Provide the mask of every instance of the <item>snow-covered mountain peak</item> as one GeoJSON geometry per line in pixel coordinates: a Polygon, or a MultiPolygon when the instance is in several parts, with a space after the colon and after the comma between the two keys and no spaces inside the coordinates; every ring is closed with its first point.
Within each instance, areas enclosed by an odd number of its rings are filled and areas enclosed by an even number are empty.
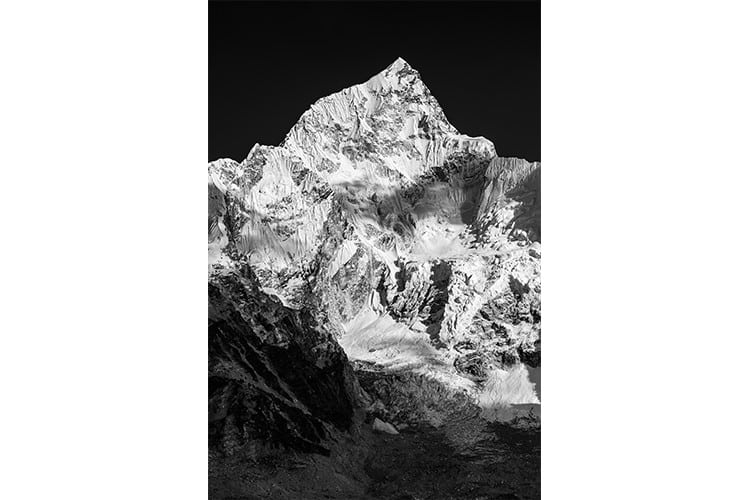
{"type": "Polygon", "coordinates": [[[495,154],[494,145],[485,138],[462,135],[450,124],[438,102],[413,68],[401,58],[365,82],[345,89],[318,100],[301,117],[286,137],[281,147],[298,159],[302,165],[335,185],[352,179],[377,177],[399,182],[412,182],[428,170],[444,163],[449,156],[459,151],[467,151],[490,158],[495,154]]]}
{"type": "Polygon", "coordinates": [[[382,71],[366,82],[365,85],[372,90],[379,90],[383,88],[399,89],[400,88],[409,88],[415,90],[426,89],[417,70],[412,67],[403,59],[400,57],[382,71]],[[421,83],[421,86],[415,86],[409,84],[417,83],[421,83]]]}
{"type": "Polygon", "coordinates": [[[385,70],[388,71],[395,71],[397,72],[403,69],[410,71],[414,71],[412,67],[400,56],[385,70]]]}
{"type": "MultiPolygon", "coordinates": [[[[209,248],[211,277],[237,266],[248,266],[256,276],[262,292],[277,297],[289,308],[311,311],[333,330],[347,337],[341,341],[351,358],[391,366],[429,366],[461,387],[468,385],[481,392],[485,380],[506,381],[504,369],[524,361],[539,364],[540,292],[539,164],[497,157],[494,144],[485,138],[465,136],[452,126],[416,70],[400,58],[370,79],[317,100],[298,120],[279,147],[255,144],[243,162],[224,159],[209,163],[209,248]]],[[[497,383],[488,389],[488,406],[494,404],[497,383]]],[[[521,403],[535,403],[526,386],[521,403]]]]}

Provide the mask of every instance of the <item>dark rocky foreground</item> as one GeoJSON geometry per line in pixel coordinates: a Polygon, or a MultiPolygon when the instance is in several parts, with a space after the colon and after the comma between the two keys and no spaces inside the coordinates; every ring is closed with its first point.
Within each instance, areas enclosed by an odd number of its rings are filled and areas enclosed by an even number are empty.
{"type": "Polygon", "coordinates": [[[476,421],[461,423],[481,427],[480,438],[470,446],[458,446],[445,431],[428,427],[406,429],[396,436],[373,432],[368,425],[361,425],[355,438],[345,438],[335,446],[330,456],[298,454],[269,449],[264,456],[228,458],[212,455],[209,460],[209,499],[414,499],[540,499],[540,432],[536,430],[520,430],[507,426],[476,421]]]}
{"type": "Polygon", "coordinates": [[[477,425],[481,427],[479,440],[468,446],[457,447],[443,431],[431,428],[407,429],[398,436],[380,434],[374,437],[372,453],[365,462],[365,469],[370,480],[366,493],[373,498],[402,499],[531,499],[540,498],[540,431],[519,430],[505,425],[487,425],[480,422],[462,422],[467,425],[477,425]]]}
{"type": "MultiPolygon", "coordinates": [[[[540,433],[537,426],[526,429],[487,422],[479,417],[478,409],[471,405],[445,399],[444,403],[453,405],[444,413],[445,419],[438,428],[425,423],[399,423],[400,434],[392,435],[372,431],[371,421],[377,415],[385,415],[381,409],[360,409],[355,412],[349,432],[336,432],[328,454],[294,452],[288,448],[271,446],[229,456],[212,450],[209,460],[209,497],[213,499],[414,499],[540,499],[540,433]]],[[[375,395],[378,386],[398,387],[391,376],[359,372],[364,386],[375,395]]],[[[384,412],[394,418],[407,417],[408,409],[384,412]]],[[[388,403],[398,406],[396,399],[388,403]]]]}

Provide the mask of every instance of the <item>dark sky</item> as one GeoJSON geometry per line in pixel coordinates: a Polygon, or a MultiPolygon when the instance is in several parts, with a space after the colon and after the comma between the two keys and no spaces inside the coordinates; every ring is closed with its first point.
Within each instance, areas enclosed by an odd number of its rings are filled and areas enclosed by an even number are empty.
{"type": "Polygon", "coordinates": [[[305,110],[318,99],[352,85],[362,83],[401,56],[420,73],[422,79],[440,103],[450,122],[463,134],[482,135],[493,141],[500,156],[515,156],[534,161],[540,160],[540,4],[533,2],[233,2],[209,2],[209,160],[226,157],[242,160],[255,142],[277,146],[305,110]]]}

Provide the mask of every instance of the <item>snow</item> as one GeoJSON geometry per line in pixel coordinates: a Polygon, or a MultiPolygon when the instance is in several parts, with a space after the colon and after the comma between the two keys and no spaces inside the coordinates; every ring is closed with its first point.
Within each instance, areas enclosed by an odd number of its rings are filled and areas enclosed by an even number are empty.
{"type": "Polygon", "coordinates": [[[329,278],[335,276],[338,272],[351,258],[355,254],[357,247],[355,243],[350,240],[345,240],[341,246],[337,248],[333,258],[330,263],[327,274],[329,278]]]}
{"type": "Polygon", "coordinates": [[[523,364],[517,364],[506,370],[500,369],[496,369],[491,372],[489,379],[485,382],[484,387],[479,397],[480,406],[487,408],[491,407],[495,405],[506,406],[518,404],[539,404],[540,401],[536,394],[534,386],[530,379],[527,367],[523,364]]]}
{"type": "Polygon", "coordinates": [[[378,314],[369,307],[364,307],[352,320],[344,325],[345,334],[341,338],[340,343],[349,358],[362,361],[375,363],[383,368],[394,369],[415,368],[427,365],[441,365],[440,354],[431,344],[429,337],[426,333],[413,331],[403,324],[395,321],[389,316],[378,314]]]}
{"type": "Polygon", "coordinates": [[[369,307],[364,307],[356,317],[344,325],[345,332],[340,341],[349,359],[373,363],[383,369],[392,370],[410,369],[416,373],[438,380],[454,390],[466,392],[473,396],[487,418],[493,420],[501,419],[506,420],[508,416],[516,413],[506,411],[517,405],[541,404],[527,368],[524,364],[515,365],[506,370],[498,368],[492,370],[487,380],[480,386],[458,375],[452,369],[450,357],[433,347],[427,334],[407,327],[395,321],[386,314],[378,314],[369,307]]]}

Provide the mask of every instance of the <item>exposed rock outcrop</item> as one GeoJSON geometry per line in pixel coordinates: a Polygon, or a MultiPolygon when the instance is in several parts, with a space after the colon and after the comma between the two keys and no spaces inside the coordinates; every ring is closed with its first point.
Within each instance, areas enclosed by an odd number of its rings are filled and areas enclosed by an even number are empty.
{"type": "Polygon", "coordinates": [[[309,313],[291,310],[261,291],[251,270],[246,267],[239,270],[223,271],[212,274],[209,280],[209,435],[211,447],[230,455],[242,449],[252,452],[252,448],[270,445],[282,445],[289,448],[326,454],[332,426],[344,431],[349,428],[359,392],[358,385],[345,354],[329,332],[309,313]]]}

